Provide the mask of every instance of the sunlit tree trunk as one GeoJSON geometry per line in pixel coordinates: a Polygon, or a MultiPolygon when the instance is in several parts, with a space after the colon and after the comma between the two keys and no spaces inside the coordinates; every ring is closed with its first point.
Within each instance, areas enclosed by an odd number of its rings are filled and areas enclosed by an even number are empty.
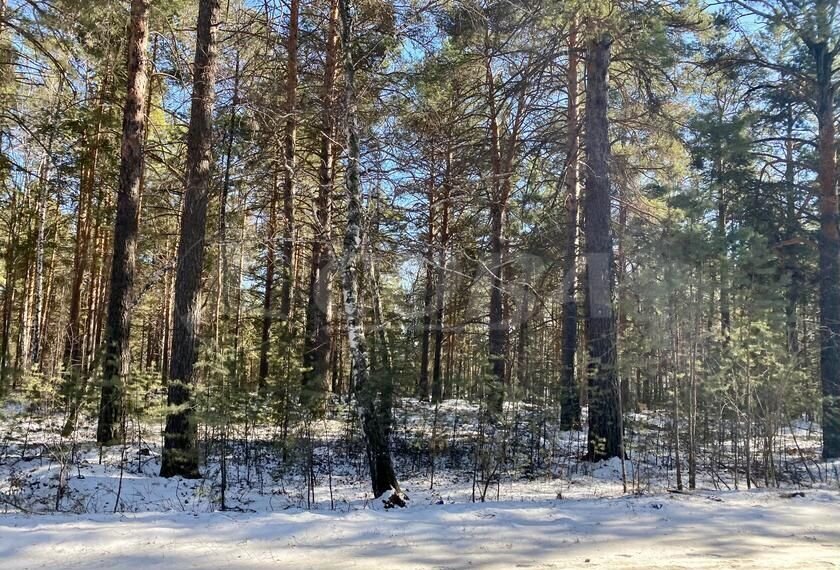
{"type": "Polygon", "coordinates": [[[140,185],[144,164],[144,146],[146,122],[146,92],[148,87],[146,47],[149,33],[148,28],[149,0],[133,0],[131,7],[127,92],[123,113],[123,128],[119,184],[110,281],[110,294],[105,331],[105,347],[103,361],[103,375],[97,432],[97,441],[101,444],[114,444],[124,437],[124,408],[123,395],[130,365],[130,336],[132,316],[139,217],[140,185]]]}

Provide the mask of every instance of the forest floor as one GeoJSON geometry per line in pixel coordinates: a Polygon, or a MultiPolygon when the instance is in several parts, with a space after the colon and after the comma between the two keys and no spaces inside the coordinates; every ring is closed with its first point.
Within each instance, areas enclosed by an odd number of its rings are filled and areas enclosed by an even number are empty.
{"type": "MultiPolygon", "coordinates": [[[[407,509],[386,510],[369,492],[363,448],[349,407],[340,407],[327,419],[290,429],[258,427],[241,422],[202,427],[203,479],[159,478],[160,420],[129,421],[125,446],[97,447],[92,427],[78,428],[70,438],[61,437],[62,415],[12,404],[0,410],[0,514],[0,568],[277,568],[517,568],[539,567],[686,568],[797,568],[840,567],[840,463],[819,462],[819,427],[804,421],[780,429],[774,440],[776,471],[752,472],[754,490],[745,491],[745,473],[719,466],[734,464],[723,448],[703,450],[697,475],[698,491],[674,494],[676,472],[664,416],[651,412],[632,418],[629,459],[590,464],[579,460],[586,442],[583,431],[560,431],[533,407],[512,405],[505,427],[490,434],[475,406],[464,402],[449,401],[437,409],[407,399],[395,412],[394,453],[403,488],[410,500],[407,509]]],[[[83,418],[82,425],[95,426],[95,419],[83,418]]]]}

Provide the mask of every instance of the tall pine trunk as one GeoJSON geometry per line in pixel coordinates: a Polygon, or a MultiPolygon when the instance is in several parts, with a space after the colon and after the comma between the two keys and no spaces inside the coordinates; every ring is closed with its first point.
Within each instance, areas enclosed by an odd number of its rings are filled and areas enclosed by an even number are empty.
{"type": "Polygon", "coordinates": [[[269,203],[269,215],[266,227],[266,252],[265,273],[263,295],[263,313],[261,321],[261,332],[260,355],[258,374],[258,390],[260,394],[266,394],[268,386],[267,381],[269,370],[269,352],[271,341],[271,329],[273,321],[273,309],[274,283],[276,256],[278,183],[276,172],[272,181],[269,203]]]}
{"type": "Polygon", "coordinates": [[[289,330],[289,322],[291,318],[294,284],[294,261],[296,230],[295,225],[296,159],[297,119],[298,56],[299,0],[290,0],[289,27],[287,45],[286,111],[287,115],[284,133],[284,182],[283,207],[285,222],[283,239],[279,316],[284,325],[284,330],[289,330]]]}
{"type": "Polygon", "coordinates": [[[174,321],[167,404],[168,408],[160,476],[167,477],[178,475],[194,478],[199,476],[198,465],[197,429],[192,400],[192,387],[195,381],[201,306],[199,301],[204,254],[207,212],[212,164],[212,127],[216,63],[215,22],[219,7],[219,0],[200,0],[198,17],[193,89],[190,122],[187,138],[187,174],[176,264],[174,321]]]}
{"type": "Polygon", "coordinates": [[[434,350],[431,395],[433,403],[439,403],[443,396],[442,373],[442,355],[444,339],[444,322],[446,279],[447,253],[449,234],[449,214],[451,206],[452,182],[452,153],[451,146],[447,152],[444,178],[442,188],[443,193],[440,199],[440,222],[438,232],[438,256],[435,283],[435,311],[433,328],[434,332],[434,350]]]}
{"type": "MultiPolygon", "coordinates": [[[[2,325],[0,341],[0,395],[4,394],[9,366],[13,304],[15,299],[16,271],[16,262],[15,231],[17,223],[17,192],[12,192],[9,208],[9,223],[7,229],[7,243],[4,250],[5,284],[3,296],[2,325]]],[[[6,85],[12,77],[13,69],[11,63],[13,55],[11,48],[5,40],[5,19],[7,0],[0,0],[0,63],[0,84],[6,85]]],[[[4,97],[0,102],[0,112],[4,112],[8,101],[4,97]]]]}
{"type": "Polygon", "coordinates": [[[802,295],[803,275],[799,253],[800,249],[797,245],[799,238],[799,227],[796,200],[796,169],[794,155],[794,130],[796,125],[792,101],[786,104],[785,172],[784,177],[785,198],[784,237],[786,244],[783,257],[784,263],[783,267],[788,279],[785,295],[785,316],[787,345],[790,356],[795,359],[799,358],[800,349],[797,311],[802,295]]]}
{"type": "Polygon", "coordinates": [[[68,411],[62,435],[67,438],[74,430],[87,385],[87,377],[84,373],[84,339],[81,313],[83,286],[86,275],[90,275],[92,284],[92,274],[88,271],[89,255],[92,233],[93,199],[96,184],[106,99],[112,75],[110,55],[106,67],[103,83],[100,87],[96,124],[93,139],[82,157],[76,225],[76,242],[74,248],[73,271],[68,322],[63,357],[65,369],[64,393],[68,407],[68,411]]]}
{"type": "Polygon", "coordinates": [[[222,328],[226,326],[230,319],[229,268],[229,261],[227,243],[227,208],[231,185],[231,176],[236,120],[236,113],[239,97],[240,73],[240,66],[239,53],[237,52],[235,58],[234,84],[229,113],[226,137],[223,178],[219,204],[217,273],[216,294],[214,314],[214,341],[216,347],[221,347],[221,339],[224,334],[222,328]]]}
{"type": "Polygon", "coordinates": [[[76,226],[76,242],[74,248],[73,273],[71,291],[69,315],[64,355],[65,364],[74,382],[80,373],[83,341],[81,327],[82,288],[87,270],[88,252],[91,234],[91,212],[98,161],[102,124],[106,94],[110,77],[110,64],[106,69],[105,78],[100,90],[97,114],[97,121],[92,140],[83,158],[76,226]]]}
{"type": "Polygon", "coordinates": [[[505,227],[507,215],[507,197],[504,193],[507,173],[503,172],[502,145],[496,101],[494,72],[492,66],[490,53],[485,56],[485,69],[491,150],[492,190],[490,209],[490,287],[488,344],[490,371],[490,377],[486,392],[487,413],[491,416],[499,416],[502,412],[507,372],[508,325],[505,318],[504,295],[504,251],[506,244],[505,227]]]}
{"type": "Polygon", "coordinates": [[[337,69],[339,0],[331,0],[326,47],[326,58],[322,91],[322,111],[318,181],[318,193],[315,216],[315,235],[313,239],[305,330],[301,400],[306,407],[315,413],[319,410],[328,385],[333,337],[332,326],[332,284],[333,258],[331,246],[332,200],[334,165],[335,107],[335,78],[337,69]]]}
{"type": "Polygon", "coordinates": [[[9,367],[10,348],[12,329],[13,311],[17,279],[17,250],[14,237],[17,224],[17,194],[13,192],[9,211],[10,217],[8,231],[8,239],[5,249],[4,261],[5,269],[5,285],[3,297],[2,330],[2,339],[0,339],[0,393],[4,393],[9,367]]]}
{"type": "MultiPolygon", "coordinates": [[[[54,134],[54,128],[50,133],[45,155],[40,169],[37,199],[37,218],[35,252],[34,292],[31,337],[28,358],[28,364],[37,366],[40,361],[43,342],[42,319],[45,307],[44,288],[44,261],[47,236],[47,214],[50,188],[52,153],[54,134]]],[[[56,109],[58,106],[59,97],[63,80],[61,81],[56,99],[56,109]]]]}
{"type": "Polygon", "coordinates": [[[617,341],[613,295],[613,242],[610,225],[611,201],[609,170],[610,148],[607,112],[611,37],[602,35],[590,42],[587,57],[587,75],[585,123],[586,137],[585,143],[587,163],[585,179],[585,231],[587,275],[586,299],[587,339],[589,358],[589,415],[588,456],[592,461],[619,456],[622,448],[616,349],[617,341]]]}
{"type": "Polygon", "coordinates": [[[430,172],[427,194],[428,206],[428,219],[427,242],[424,262],[426,270],[424,289],[421,346],[421,354],[420,373],[418,387],[418,398],[425,400],[429,395],[429,351],[432,328],[432,306],[434,298],[435,277],[434,264],[434,243],[435,237],[434,224],[435,206],[433,173],[430,172]]]}
{"type": "Polygon", "coordinates": [[[819,239],[819,297],[820,319],[820,370],[823,399],[823,458],[828,459],[840,457],[840,235],[838,229],[838,203],[836,183],[834,103],[835,87],[833,81],[833,67],[834,57],[825,40],[809,45],[816,67],[817,90],[816,109],[819,129],[818,150],[819,157],[818,168],[820,228],[819,239]]]}
{"type": "Polygon", "coordinates": [[[39,170],[38,190],[36,199],[37,203],[37,224],[35,234],[35,254],[33,296],[29,349],[27,355],[27,364],[39,365],[41,360],[41,351],[43,347],[43,319],[45,308],[44,273],[45,267],[44,260],[47,237],[47,216],[53,166],[53,145],[55,138],[62,94],[66,78],[62,75],[59,79],[54,101],[54,106],[51,113],[51,125],[45,151],[45,155],[39,170]]]}
{"type": "Polygon", "coordinates": [[[718,206],[716,230],[720,248],[720,269],[719,274],[720,296],[720,324],[721,336],[725,345],[729,342],[731,331],[730,273],[729,268],[729,254],[727,224],[729,214],[728,201],[723,182],[723,165],[720,155],[716,161],[715,172],[718,188],[718,206]]]}
{"type": "Polygon", "coordinates": [[[119,182],[110,283],[110,292],[105,329],[105,346],[103,362],[103,375],[97,432],[97,442],[107,445],[118,442],[124,435],[124,409],[123,394],[129,370],[130,354],[130,337],[139,217],[140,186],[144,164],[144,146],[146,122],[145,108],[148,85],[146,47],[149,33],[148,28],[149,0],[132,0],[128,60],[127,94],[123,111],[123,127],[119,182]]]}
{"type": "Polygon", "coordinates": [[[578,319],[577,292],[577,273],[579,174],[578,169],[579,147],[578,102],[578,61],[576,24],[573,23],[569,35],[569,56],[567,74],[567,160],[565,175],[566,190],[566,209],[564,255],[562,262],[562,270],[564,282],[561,329],[560,425],[562,429],[572,429],[580,425],[581,408],[575,373],[575,362],[577,346],[578,319]]]}

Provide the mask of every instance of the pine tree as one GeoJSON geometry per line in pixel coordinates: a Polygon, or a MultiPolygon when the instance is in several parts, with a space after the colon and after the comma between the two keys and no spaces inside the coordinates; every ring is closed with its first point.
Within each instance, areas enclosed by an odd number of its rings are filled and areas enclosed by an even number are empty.
{"type": "Polygon", "coordinates": [[[607,111],[608,107],[609,71],[612,38],[604,32],[588,42],[586,64],[587,81],[586,93],[585,133],[586,163],[584,192],[586,284],[585,291],[587,329],[589,412],[588,455],[592,461],[621,456],[623,448],[617,362],[617,342],[615,325],[613,240],[610,226],[611,212],[611,195],[609,171],[610,144],[607,111]]]}
{"type": "Polygon", "coordinates": [[[161,470],[161,476],[168,477],[178,475],[189,478],[198,478],[197,426],[192,399],[192,388],[195,383],[201,309],[199,299],[204,252],[212,157],[212,134],[216,52],[215,26],[219,7],[219,0],[200,0],[198,13],[192,102],[187,140],[187,172],[176,265],[174,319],[171,362],[168,381],[167,414],[161,470]]]}
{"type": "Polygon", "coordinates": [[[140,187],[144,165],[144,149],[146,122],[146,104],[148,85],[146,48],[149,34],[148,27],[149,4],[147,0],[133,0],[131,10],[127,92],[123,113],[123,134],[120,167],[120,177],[114,235],[109,298],[105,335],[105,354],[103,360],[103,375],[97,432],[97,441],[102,444],[114,444],[124,437],[124,413],[123,392],[129,374],[131,326],[134,294],[136,255],[140,209],[140,187]]]}

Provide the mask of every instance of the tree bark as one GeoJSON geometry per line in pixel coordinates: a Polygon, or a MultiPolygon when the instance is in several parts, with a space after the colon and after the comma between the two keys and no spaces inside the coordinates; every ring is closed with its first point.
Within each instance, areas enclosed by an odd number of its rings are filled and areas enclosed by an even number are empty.
{"type": "Polygon", "coordinates": [[[12,192],[9,214],[8,239],[5,249],[4,261],[5,269],[5,285],[3,299],[2,332],[2,340],[0,340],[0,394],[5,392],[6,382],[9,368],[10,346],[11,340],[13,312],[17,279],[17,252],[15,236],[18,223],[17,200],[17,192],[12,192]]]}
{"type": "Polygon", "coordinates": [[[27,364],[37,365],[41,362],[43,314],[45,309],[44,280],[44,260],[47,237],[47,217],[53,161],[53,149],[62,94],[65,80],[64,76],[60,76],[51,117],[51,126],[45,150],[45,155],[39,170],[37,201],[37,221],[35,241],[34,289],[31,335],[27,357],[27,364]]]}
{"type": "Polygon", "coordinates": [[[87,292],[86,309],[86,319],[84,325],[84,345],[82,357],[82,367],[86,375],[92,371],[94,360],[94,353],[97,349],[96,336],[96,330],[98,299],[102,282],[104,278],[103,272],[106,263],[105,242],[104,231],[102,225],[102,212],[106,210],[106,198],[103,184],[98,190],[92,214],[94,220],[92,244],[93,248],[93,253],[90,258],[91,264],[90,270],[91,276],[91,282],[87,292]]]}
{"type": "Polygon", "coordinates": [[[444,339],[444,321],[445,301],[447,254],[449,238],[449,214],[451,206],[452,182],[452,152],[450,148],[447,152],[444,178],[442,188],[443,194],[440,198],[441,219],[438,234],[438,258],[436,271],[435,288],[434,346],[433,370],[431,391],[432,403],[439,403],[443,396],[442,371],[442,354],[444,339]]]}
{"type": "MultiPolygon", "coordinates": [[[[171,271],[167,271],[163,286],[161,304],[163,329],[161,343],[161,356],[160,360],[161,380],[164,385],[168,382],[169,369],[171,358],[171,340],[173,325],[172,320],[172,312],[174,293],[174,278],[171,271]]],[[[170,259],[177,254],[177,244],[168,240],[165,249],[167,259],[170,259]]]]}
{"type": "Polygon", "coordinates": [[[321,97],[323,106],[320,139],[320,154],[318,195],[316,204],[315,235],[313,239],[310,272],[304,343],[301,403],[312,412],[318,412],[329,385],[330,357],[333,342],[332,321],[332,284],[333,258],[331,246],[332,232],[331,225],[334,160],[335,112],[335,79],[337,68],[339,8],[337,0],[331,0],[326,49],[326,59],[321,97]]]}
{"type": "Polygon", "coordinates": [[[427,191],[428,209],[427,245],[424,258],[426,271],[424,288],[422,325],[420,374],[418,386],[418,398],[425,400],[429,395],[429,351],[431,335],[432,307],[434,296],[435,279],[434,262],[434,242],[435,238],[434,223],[435,210],[434,187],[434,179],[431,172],[427,191]]]}
{"type": "Polygon", "coordinates": [[[504,270],[503,261],[506,244],[505,228],[507,215],[507,197],[504,193],[508,174],[503,172],[503,159],[501,146],[499,122],[495,91],[495,83],[490,54],[485,57],[487,98],[489,113],[489,125],[491,150],[492,190],[490,210],[490,265],[491,279],[490,288],[488,344],[491,375],[486,393],[487,411],[490,416],[499,416],[502,412],[507,371],[508,324],[505,318],[504,301],[504,270]]]}
{"type": "Polygon", "coordinates": [[[573,429],[580,426],[581,412],[578,388],[575,374],[578,322],[577,289],[578,210],[579,178],[578,166],[579,154],[578,95],[578,72],[577,29],[573,22],[569,36],[569,56],[567,74],[567,160],[565,178],[567,191],[566,202],[565,237],[562,271],[564,285],[561,328],[560,429],[573,429]]]}
{"type": "MultiPolygon", "coordinates": [[[[14,235],[17,222],[16,210],[17,210],[16,192],[12,192],[9,216],[10,220],[7,230],[7,242],[4,255],[5,277],[5,285],[3,299],[2,328],[2,337],[0,341],[0,395],[4,395],[8,370],[9,351],[16,280],[16,271],[15,262],[16,252],[14,235]]],[[[0,62],[0,84],[6,85],[13,78],[12,55],[11,46],[7,45],[5,38],[5,17],[7,5],[7,0],[0,0],[0,62]]],[[[7,104],[5,96],[0,102],[0,112],[5,111],[7,104]]]]}
{"type": "Polygon", "coordinates": [[[39,178],[37,204],[37,223],[35,249],[34,291],[31,336],[28,358],[28,364],[37,365],[40,361],[42,342],[42,333],[41,326],[44,307],[44,261],[46,241],[47,214],[50,185],[52,153],[53,131],[51,130],[46,155],[39,170],[39,178]]]}
{"type": "Polygon", "coordinates": [[[178,475],[190,478],[198,477],[197,427],[192,402],[192,387],[195,381],[201,306],[199,300],[204,253],[207,211],[212,163],[212,126],[216,64],[215,22],[219,7],[219,0],[200,0],[198,17],[193,89],[190,122],[187,138],[187,178],[179,239],[175,287],[175,317],[167,403],[169,407],[166,423],[161,471],[163,478],[178,475]]]}
{"type": "Polygon", "coordinates": [[[608,92],[611,37],[601,35],[590,42],[587,57],[586,113],[585,117],[587,169],[585,179],[585,229],[587,276],[586,300],[587,338],[589,357],[589,413],[588,456],[592,461],[620,456],[622,445],[618,384],[616,347],[617,341],[613,295],[613,242],[610,225],[611,201],[609,170],[610,148],[608,128],[608,92]]]}
{"type": "Polygon", "coordinates": [[[720,296],[720,329],[724,344],[728,344],[731,333],[730,284],[728,234],[727,229],[728,207],[728,200],[722,180],[723,176],[723,164],[719,155],[716,163],[715,172],[718,183],[718,212],[716,229],[720,248],[720,270],[719,274],[720,296]]]}
{"type": "Polygon", "coordinates": [[[280,319],[288,330],[291,317],[294,285],[294,259],[296,232],[294,203],[296,191],[295,185],[296,179],[297,97],[298,77],[298,42],[299,20],[299,0],[290,0],[289,27],[287,45],[286,120],[284,135],[284,183],[283,206],[285,220],[282,253],[282,265],[279,314],[280,319]]]}
{"type": "Polygon", "coordinates": [[[788,102],[786,112],[785,171],[784,179],[785,183],[785,208],[784,239],[789,243],[784,250],[784,269],[787,275],[788,281],[785,293],[785,316],[787,345],[790,356],[795,359],[799,358],[800,349],[797,311],[802,295],[801,291],[803,278],[798,248],[794,244],[799,236],[799,225],[796,204],[796,176],[794,158],[794,136],[795,120],[792,103],[788,102]]]}
{"type": "Polygon", "coordinates": [[[391,419],[390,396],[369,370],[367,349],[358,297],[358,277],[357,272],[363,238],[362,230],[363,224],[361,205],[360,156],[355,95],[355,67],[353,59],[353,20],[351,0],[339,0],[345,85],[344,97],[346,118],[345,122],[347,141],[347,165],[345,179],[347,198],[347,225],[343,244],[342,277],[344,305],[348,334],[348,342],[353,358],[353,372],[355,377],[357,402],[360,408],[373,494],[376,498],[393,489],[393,494],[388,503],[403,506],[404,501],[393,466],[389,442],[391,419]]]}
{"type": "Polygon", "coordinates": [[[239,53],[237,52],[235,58],[234,85],[227,127],[223,178],[219,204],[217,277],[214,316],[214,336],[215,346],[221,348],[221,339],[224,333],[222,329],[230,319],[229,270],[229,263],[227,247],[227,206],[231,185],[231,174],[233,154],[234,131],[236,124],[236,110],[238,105],[240,77],[240,66],[239,53]]]}
{"type": "Polygon", "coordinates": [[[820,372],[823,397],[823,458],[827,460],[840,457],[840,233],[838,229],[838,203],[836,183],[836,171],[834,105],[835,87],[833,81],[833,69],[834,55],[825,40],[808,45],[816,66],[816,111],[819,129],[818,150],[819,158],[818,169],[820,229],[819,238],[819,297],[820,319],[820,372]]]}
{"type": "Polygon", "coordinates": [[[266,264],[263,297],[263,311],[261,325],[261,333],[260,356],[258,374],[258,392],[264,396],[267,392],[267,379],[269,371],[269,354],[273,316],[274,274],[275,276],[277,223],[278,182],[276,172],[271,187],[271,194],[269,204],[269,216],[266,228],[266,264]]]}
{"type": "Polygon", "coordinates": [[[144,146],[146,122],[146,94],[148,87],[146,47],[149,33],[148,28],[149,0],[132,0],[128,62],[127,92],[124,106],[120,170],[110,283],[110,292],[105,329],[105,351],[103,361],[103,375],[97,432],[97,440],[100,444],[109,445],[119,442],[124,437],[124,412],[123,393],[129,370],[131,324],[139,217],[140,185],[144,164],[144,146]]]}
{"type": "Polygon", "coordinates": [[[92,233],[93,203],[94,189],[96,185],[101,139],[102,126],[107,94],[112,76],[111,60],[109,56],[106,67],[104,80],[100,88],[96,125],[91,143],[82,159],[82,170],[80,174],[79,197],[76,226],[76,242],[74,248],[73,272],[68,322],[63,357],[65,369],[64,394],[68,407],[68,411],[62,435],[67,438],[75,428],[78,412],[82,404],[84,393],[87,387],[87,377],[84,373],[84,339],[81,315],[82,291],[86,275],[90,274],[92,285],[93,275],[88,270],[89,255],[92,233]]]}
{"type": "Polygon", "coordinates": [[[88,251],[91,235],[91,212],[98,160],[102,121],[104,111],[105,99],[110,77],[110,62],[108,63],[103,84],[100,88],[99,101],[97,113],[97,122],[91,143],[84,161],[79,190],[80,190],[76,226],[76,242],[74,248],[73,273],[68,324],[64,355],[65,365],[71,377],[70,380],[75,384],[81,371],[81,363],[83,340],[81,332],[81,312],[82,288],[87,270],[88,251]]]}

